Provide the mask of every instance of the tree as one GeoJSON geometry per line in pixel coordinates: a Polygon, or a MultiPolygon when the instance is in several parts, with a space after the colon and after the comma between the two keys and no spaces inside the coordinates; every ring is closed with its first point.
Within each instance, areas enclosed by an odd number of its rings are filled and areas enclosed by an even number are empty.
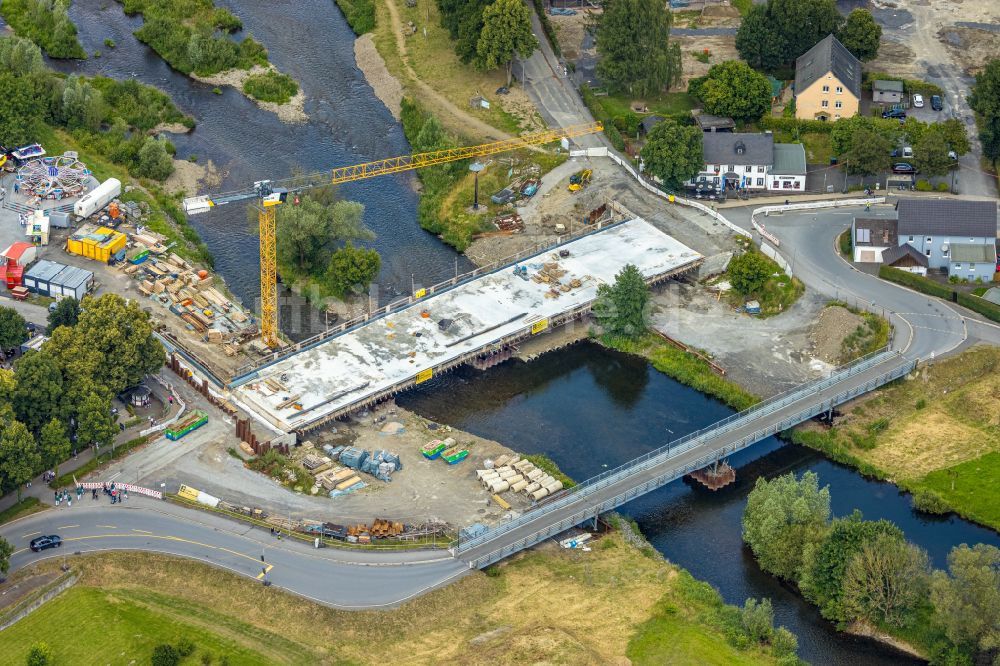
{"type": "Polygon", "coordinates": [[[783,626],[781,626],[775,631],[771,641],[772,653],[779,658],[779,663],[785,663],[781,658],[786,656],[793,655],[797,652],[798,646],[797,637],[793,633],[783,626]]]}
{"type": "Polygon", "coordinates": [[[8,72],[17,76],[22,76],[27,74],[44,72],[47,70],[39,47],[29,40],[12,34],[0,39],[0,71],[8,72]]]}
{"type": "Polygon", "coordinates": [[[927,553],[896,535],[880,534],[872,540],[865,542],[851,560],[844,571],[843,594],[843,604],[845,619],[866,621],[877,626],[883,624],[900,627],[907,624],[908,617],[926,596],[929,566],[927,553]]]}
{"type": "Polygon", "coordinates": [[[307,196],[303,196],[298,205],[284,205],[276,208],[277,253],[280,266],[294,269],[294,273],[306,275],[313,273],[325,262],[327,255],[327,239],[329,235],[329,220],[323,205],[307,196]]]}
{"type": "Polygon", "coordinates": [[[525,59],[540,45],[532,32],[529,10],[522,0],[496,0],[483,11],[483,26],[477,45],[478,64],[484,69],[491,70],[504,66],[506,72],[507,85],[510,86],[512,75],[512,64],[515,54],[525,59]]]}
{"type": "Polygon", "coordinates": [[[969,139],[965,127],[959,119],[955,118],[950,118],[944,121],[933,123],[927,128],[928,132],[940,134],[947,145],[952,150],[959,156],[967,154],[971,149],[969,139]]]}
{"type": "Polygon", "coordinates": [[[26,90],[25,79],[5,72],[0,74],[0,99],[5,100],[0,106],[0,143],[7,146],[27,144],[37,138],[39,125],[44,114],[44,103],[42,98],[34,94],[33,90],[26,90]]]}
{"type": "Polygon", "coordinates": [[[841,603],[845,570],[848,564],[861,547],[880,536],[888,536],[903,540],[903,533],[897,526],[886,520],[864,521],[860,512],[856,511],[848,517],[834,520],[830,530],[822,541],[804,552],[802,575],[798,583],[803,596],[818,607],[825,618],[835,621],[846,621],[846,614],[841,603]]]}
{"type": "Polygon", "coordinates": [[[55,329],[41,351],[53,360],[61,375],[62,392],[58,402],[57,412],[49,416],[56,416],[65,423],[76,422],[84,398],[91,393],[96,392],[106,393],[109,397],[114,394],[104,382],[104,373],[101,367],[104,362],[104,354],[98,350],[79,332],[78,328],[61,326],[55,329]]]}
{"type": "Polygon", "coordinates": [[[13,546],[8,542],[4,538],[0,537],[0,574],[7,574],[9,570],[10,558],[13,553],[13,546]]]}
{"type": "Polygon", "coordinates": [[[349,240],[344,246],[333,253],[330,259],[327,271],[327,283],[331,291],[341,299],[351,290],[359,292],[366,290],[381,268],[381,260],[377,250],[355,247],[349,240]]]}
{"type": "Polygon", "coordinates": [[[61,422],[54,417],[42,427],[39,437],[40,452],[45,465],[52,468],[58,477],[59,471],[59,465],[61,461],[67,458],[71,450],[71,443],[61,422]]]}
{"type": "Polygon", "coordinates": [[[986,66],[983,71],[976,75],[976,80],[968,100],[970,106],[976,113],[980,139],[985,157],[995,163],[1000,160],[1000,59],[992,59],[986,66]]]}
{"type": "Polygon", "coordinates": [[[17,347],[25,341],[27,337],[26,321],[19,313],[11,308],[0,306],[0,354],[4,354],[9,350],[17,347]]]}
{"type": "Polygon", "coordinates": [[[57,304],[55,309],[50,311],[48,315],[48,321],[47,332],[50,336],[56,328],[60,326],[75,326],[78,321],[80,312],[79,302],[74,297],[67,297],[60,300],[57,304]]]}
{"type": "Polygon", "coordinates": [[[671,15],[662,0],[606,0],[603,11],[598,20],[596,32],[596,46],[600,58],[596,71],[599,80],[613,91],[626,91],[630,94],[642,97],[655,95],[679,81],[681,73],[680,47],[670,41],[671,15]]]}
{"type": "Polygon", "coordinates": [[[763,570],[789,580],[798,580],[802,567],[804,551],[807,545],[819,542],[825,533],[830,513],[830,496],[828,487],[819,488],[816,473],[808,472],[798,481],[792,473],[770,480],[758,478],[754,489],[749,495],[742,519],[743,539],[755,554],[763,570]]]}
{"type": "Polygon", "coordinates": [[[771,71],[780,67],[786,60],[787,45],[782,35],[768,16],[767,6],[754,4],[743,18],[735,38],[735,45],[740,57],[751,67],[757,70],[771,71]]]}
{"type": "Polygon", "coordinates": [[[838,31],[842,18],[836,7],[835,0],[768,0],[768,16],[775,24],[785,43],[785,62],[790,63],[828,35],[838,31]]]}
{"type": "Polygon", "coordinates": [[[770,261],[759,252],[751,251],[732,258],[728,267],[728,275],[730,283],[739,293],[746,295],[755,293],[763,288],[771,274],[773,267],[770,261]]]}
{"type": "Polygon", "coordinates": [[[73,74],[66,80],[62,96],[63,115],[66,125],[70,128],[84,128],[94,130],[98,129],[105,114],[104,101],[101,93],[82,77],[73,74]]]}
{"type": "Polygon", "coordinates": [[[483,20],[484,10],[491,4],[491,0],[438,0],[442,26],[446,28],[455,44],[454,49],[457,56],[466,64],[470,63],[476,56],[478,43],[483,27],[483,20]]]}
{"type": "Polygon", "coordinates": [[[712,66],[705,81],[701,86],[700,96],[708,113],[732,118],[741,122],[750,122],[758,120],[771,109],[771,86],[767,78],[742,61],[731,60],[712,66]]]}
{"type": "Polygon", "coordinates": [[[153,328],[149,315],[141,309],[140,304],[134,300],[127,301],[117,294],[105,294],[97,298],[85,297],[78,323],[73,330],[81,344],[99,353],[102,360],[96,369],[94,380],[97,385],[106,388],[112,396],[139,383],[146,375],[157,371],[164,365],[165,357],[163,348],[153,336],[153,328]]]}
{"type": "Polygon", "coordinates": [[[33,644],[29,650],[26,660],[26,666],[47,666],[52,663],[52,655],[50,647],[45,642],[38,642],[33,644]]]}
{"type": "Polygon", "coordinates": [[[135,175],[162,181],[171,175],[174,171],[173,160],[166,148],[166,142],[148,136],[143,143],[137,157],[137,162],[133,170],[135,175]]]}
{"type": "Polygon", "coordinates": [[[111,407],[110,400],[95,393],[91,393],[84,400],[80,408],[77,430],[78,441],[82,444],[87,445],[93,444],[106,446],[112,444],[118,432],[115,418],[111,413],[111,407]]]}
{"type": "Polygon", "coordinates": [[[877,55],[883,29],[873,17],[870,12],[864,9],[855,9],[849,15],[844,25],[838,32],[837,37],[846,48],[857,58],[862,61],[868,61],[874,59],[877,55]]]}
{"type": "Polygon", "coordinates": [[[938,176],[946,174],[953,167],[953,161],[948,155],[949,147],[941,133],[934,131],[927,131],[914,146],[914,156],[913,160],[918,170],[926,176],[938,176]]]}
{"type": "Polygon", "coordinates": [[[877,133],[873,129],[863,128],[855,132],[852,138],[852,146],[847,152],[842,154],[847,172],[855,175],[870,176],[878,174],[888,167],[891,159],[892,144],[883,136],[877,133]]]}
{"type": "Polygon", "coordinates": [[[62,374],[58,364],[52,356],[44,351],[44,346],[42,351],[29,352],[15,362],[15,386],[12,398],[13,407],[19,419],[28,426],[32,432],[38,432],[49,419],[57,415],[64,392],[62,374]]]}
{"type": "Polygon", "coordinates": [[[769,598],[764,598],[759,603],[756,599],[748,598],[740,612],[740,618],[743,630],[750,639],[757,643],[768,643],[774,634],[773,624],[774,616],[772,604],[769,598]]]}
{"type": "Polygon", "coordinates": [[[151,657],[151,666],[176,666],[180,663],[181,659],[180,655],[174,646],[169,644],[161,644],[154,647],[151,657]]]}
{"type": "Polygon", "coordinates": [[[681,125],[671,119],[665,119],[651,130],[641,151],[641,155],[645,171],[659,179],[668,187],[679,188],[683,182],[694,177],[704,165],[702,148],[703,134],[697,127],[681,125]]]}
{"type": "Polygon", "coordinates": [[[617,274],[613,285],[601,284],[598,289],[594,313],[598,321],[608,333],[630,337],[638,337],[646,331],[648,318],[649,289],[637,267],[632,264],[628,264],[617,274]]]}
{"type": "Polygon", "coordinates": [[[931,583],[931,601],[934,608],[935,622],[943,628],[948,638],[955,644],[970,650],[996,650],[1000,645],[1000,549],[986,544],[978,544],[972,547],[963,544],[952,549],[948,556],[948,572],[935,571],[931,583]]]}
{"type": "Polygon", "coordinates": [[[37,448],[37,444],[25,425],[19,421],[15,420],[4,425],[2,434],[0,434],[0,473],[7,482],[16,486],[18,503],[21,501],[23,485],[32,478],[41,464],[41,458],[37,448]]]}

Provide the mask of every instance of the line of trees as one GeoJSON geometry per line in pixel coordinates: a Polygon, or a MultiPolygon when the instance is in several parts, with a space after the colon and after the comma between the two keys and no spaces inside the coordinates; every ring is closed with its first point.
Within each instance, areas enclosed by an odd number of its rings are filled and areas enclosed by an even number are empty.
{"type": "Polygon", "coordinates": [[[515,56],[527,58],[539,45],[532,31],[529,8],[520,0],[438,0],[442,27],[447,29],[454,44],[454,49],[461,61],[484,70],[504,69],[508,87],[511,83],[513,60],[515,56]]]}
{"type": "MultiPolygon", "coordinates": [[[[111,399],[126,389],[136,385],[148,374],[157,371],[165,361],[164,349],[152,335],[153,329],[149,316],[135,303],[112,293],[99,298],[87,297],[78,307],[72,299],[65,299],[50,318],[49,327],[51,337],[39,351],[30,351],[15,362],[13,370],[0,369],[0,490],[7,492],[16,488],[20,500],[21,486],[44,469],[54,468],[69,455],[72,441],[79,448],[110,445],[119,431],[111,409],[111,399]]],[[[0,307],[0,341],[5,349],[21,344],[26,336],[25,321],[10,308],[0,307]]]]}
{"type": "Polygon", "coordinates": [[[597,50],[600,56],[596,71],[598,78],[611,92],[625,92],[638,97],[655,96],[679,82],[682,74],[680,47],[669,39],[673,16],[661,0],[604,0],[602,13],[597,16],[594,28],[597,50]]]}
{"type": "Polygon", "coordinates": [[[905,142],[913,147],[913,162],[922,174],[929,176],[945,175],[956,163],[949,155],[949,151],[953,151],[958,155],[965,155],[971,148],[966,131],[961,121],[955,118],[929,124],[911,117],[900,123],[895,120],[861,116],[840,119],[831,125],[831,144],[834,154],[838,155],[849,173],[857,175],[874,175],[890,167],[893,160],[891,153],[893,149],[905,142]]]}
{"type": "Polygon", "coordinates": [[[859,60],[866,61],[876,58],[882,33],[881,27],[867,10],[857,9],[851,12],[846,19],[838,12],[835,0],[768,0],[765,4],[753,5],[743,19],[736,36],[736,47],[742,59],[755,69],[773,71],[793,65],[796,59],[829,34],[834,34],[859,60]]]}
{"type": "Polygon", "coordinates": [[[995,165],[1000,161],[1000,59],[994,59],[989,62],[981,73],[977,74],[975,84],[972,88],[968,102],[975,112],[984,156],[995,165]]]}
{"type": "Polygon", "coordinates": [[[743,538],[765,571],[797,584],[802,594],[820,609],[822,615],[842,627],[859,623],[909,637],[930,653],[932,664],[996,663],[1000,655],[1000,549],[986,544],[956,546],[949,554],[947,570],[932,570],[926,552],[906,540],[901,530],[888,520],[865,521],[858,510],[848,516],[831,520],[829,487],[820,488],[818,477],[810,471],[797,479],[792,473],[770,480],[759,478],[748,499],[742,519],[743,538]]]}

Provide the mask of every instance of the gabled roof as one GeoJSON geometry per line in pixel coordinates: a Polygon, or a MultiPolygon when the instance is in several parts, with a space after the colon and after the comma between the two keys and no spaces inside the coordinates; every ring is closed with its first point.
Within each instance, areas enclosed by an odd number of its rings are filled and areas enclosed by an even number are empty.
{"type": "Polygon", "coordinates": [[[983,263],[988,263],[992,264],[996,262],[996,256],[995,245],[991,244],[984,244],[952,243],[950,249],[952,262],[983,263]]]}
{"type": "Polygon", "coordinates": [[[997,205],[995,201],[971,201],[947,199],[900,199],[897,206],[898,216],[898,231],[900,235],[918,235],[961,236],[996,239],[998,218],[997,213],[997,205]]]}
{"type": "Polygon", "coordinates": [[[773,135],[764,133],[742,133],[710,132],[703,135],[703,159],[705,164],[719,164],[760,165],[769,166],[774,163],[774,146],[773,135]]]}
{"type": "Polygon", "coordinates": [[[803,144],[774,144],[774,159],[772,168],[770,170],[771,174],[778,175],[807,175],[806,155],[803,144]]]}
{"type": "Polygon", "coordinates": [[[895,247],[891,247],[883,251],[881,257],[884,264],[889,265],[893,265],[905,257],[909,257],[925,268],[928,266],[928,258],[908,243],[903,244],[895,247]]]}
{"type": "Polygon", "coordinates": [[[862,81],[861,62],[831,33],[796,60],[795,93],[800,94],[816,81],[831,71],[855,97],[860,98],[862,81]]]}
{"type": "Polygon", "coordinates": [[[643,118],[640,122],[643,132],[647,133],[664,120],[663,116],[656,115],[652,115],[643,118]]]}
{"type": "Polygon", "coordinates": [[[897,226],[897,220],[890,218],[854,218],[854,246],[894,247],[898,245],[897,226]]]}
{"type": "Polygon", "coordinates": [[[34,247],[32,243],[23,242],[16,242],[12,244],[3,252],[3,256],[8,259],[12,259],[16,262],[20,260],[24,252],[34,247]]]}

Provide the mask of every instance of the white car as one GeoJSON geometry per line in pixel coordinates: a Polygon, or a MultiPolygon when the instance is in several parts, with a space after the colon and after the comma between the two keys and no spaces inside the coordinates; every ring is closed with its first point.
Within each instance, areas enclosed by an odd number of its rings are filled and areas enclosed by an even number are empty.
{"type": "Polygon", "coordinates": [[[924,105],[924,100],[921,94],[914,94],[912,97],[912,105],[916,108],[922,108],[924,105]]]}

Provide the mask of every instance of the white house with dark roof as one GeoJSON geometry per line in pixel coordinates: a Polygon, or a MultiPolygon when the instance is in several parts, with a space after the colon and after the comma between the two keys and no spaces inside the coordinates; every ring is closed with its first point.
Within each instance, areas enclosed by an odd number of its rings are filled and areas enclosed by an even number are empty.
{"type": "Polygon", "coordinates": [[[900,245],[908,244],[926,257],[930,269],[945,269],[949,275],[971,280],[991,280],[996,270],[996,245],[998,225],[997,203],[993,201],[971,201],[947,199],[900,199],[897,206],[897,232],[900,245]]]}
{"type": "Polygon", "coordinates": [[[703,134],[703,171],[692,181],[713,184],[717,189],[762,191],[771,190],[786,192],[804,191],[805,187],[806,167],[804,148],[801,144],[775,144],[771,133],[746,133],[708,132],[703,134]]]}

